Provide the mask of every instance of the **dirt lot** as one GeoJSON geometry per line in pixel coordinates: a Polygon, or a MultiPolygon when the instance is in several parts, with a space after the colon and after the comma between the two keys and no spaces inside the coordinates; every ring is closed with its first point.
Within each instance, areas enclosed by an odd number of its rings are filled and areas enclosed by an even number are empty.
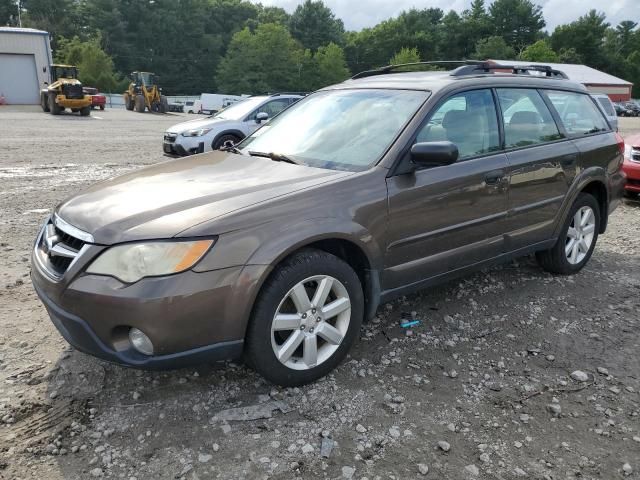
{"type": "MultiPolygon", "coordinates": [[[[180,118],[120,111],[95,112],[92,118],[44,115],[36,109],[0,109],[0,479],[206,479],[301,478],[414,479],[491,479],[640,478],[640,224],[640,203],[628,202],[616,211],[587,268],[575,277],[555,277],[542,272],[530,257],[476,274],[381,307],[374,322],[366,326],[353,353],[332,376],[305,388],[281,389],[271,386],[242,365],[233,363],[164,373],[141,372],[110,365],[71,350],[50,323],[29,282],[29,250],[42,219],[56,203],[94,181],[164,159],[160,146],[162,131],[180,118]],[[401,312],[413,312],[422,323],[409,332],[399,327],[401,312]]],[[[640,119],[622,119],[622,133],[640,131],[640,119]]]]}

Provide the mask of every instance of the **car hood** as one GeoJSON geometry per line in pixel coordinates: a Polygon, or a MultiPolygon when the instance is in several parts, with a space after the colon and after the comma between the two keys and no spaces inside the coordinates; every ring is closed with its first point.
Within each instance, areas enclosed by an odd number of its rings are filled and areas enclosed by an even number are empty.
{"type": "Polygon", "coordinates": [[[625,143],[626,145],[630,145],[634,148],[640,148],[640,134],[634,134],[632,135],[627,135],[624,137],[625,143]]]}
{"type": "MultiPolygon", "coordinates": [[[[126,241],[175,237],[190,227],[274,198],[311,188],[319,184],[347,176],[353,173],[295,165],[258,157],[252,157],[218,151],[210,153],[169,161],[95,184],[83,192],[64,201],[56,209],[56,214],[66,222],[92,235],[96,243],[108,245],[126,241]]],[[[226,233],[214,231],[211,235],[226,233]]]]}
{"type": "Polygon", "coordinates": [[[227,119],[203,118],[205,119],[196,119],[174,125],[166,130],[169,133],[182,133],[189,130],[204,128],[214,128],[221,125],[227,124],[234,121],[231,121],[227,119]]]}

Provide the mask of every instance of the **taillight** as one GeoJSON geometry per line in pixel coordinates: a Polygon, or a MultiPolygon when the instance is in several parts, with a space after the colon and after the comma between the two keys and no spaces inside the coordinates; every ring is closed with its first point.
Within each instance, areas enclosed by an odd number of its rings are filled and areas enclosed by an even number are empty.
{"type": "Polygon", "coordinates": [[[625,149],[625,142],[622,136],[617,132],[615,133],[618,147],[621,154],[624,155],[625,149]]]}

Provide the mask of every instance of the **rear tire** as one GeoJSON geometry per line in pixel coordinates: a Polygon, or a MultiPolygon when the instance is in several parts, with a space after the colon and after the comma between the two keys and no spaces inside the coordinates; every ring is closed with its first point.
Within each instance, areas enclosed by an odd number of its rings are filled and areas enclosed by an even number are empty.
{"type": "Polygon", "coordinates": [[[135,98],[135,111],[139,113],[143,113],[145,110],[145,100],[143,95],[137,95],[135,98]]]}
{"type": "Polygon", "coordinates": [[[543,269],[554,274],[568,275],[577,273],[584,267],[591,257],[597,241],[601,222],[600,209],[598,202],[591,194],[581,193],[572,206],[561,230],[557,242],[551,249],[536,253],[536,258],[543,269]]]}
{"type": "Polygon", "coordinates": [[[358,276],[348,264],[334,255],[318,250],[303,250],[287,259],[278,266],[263,286],[255,303],[245,342],[245,356],[248,364],[269,381],[282,386],[297,386],[312,382],[326,375],[340,364],[358,336],[363,317],[364,303],[362,288],[358,276]]]}
{"type": "Polygon", "coordinates": [[[48,112],[50,111],[47,97],[45,94],[41,94],[41,105],[42,109],[44,112],[48,112]]]}
{"type": "Polygon", "coordinates": [[[58,115],[65,109],[63,108],[58,106],[55,101],[56,94],[54,93],[49,93],[48,100],[49,106],[49,110],[52,115],[58,115]]]}
{"type": "Polygon", "coordinates": [[[160,113],[166,113],[168,110],[168,100],[166,96],[162,95],[161,98],[160,103],[160,107],[159,109],[160,113]]]}

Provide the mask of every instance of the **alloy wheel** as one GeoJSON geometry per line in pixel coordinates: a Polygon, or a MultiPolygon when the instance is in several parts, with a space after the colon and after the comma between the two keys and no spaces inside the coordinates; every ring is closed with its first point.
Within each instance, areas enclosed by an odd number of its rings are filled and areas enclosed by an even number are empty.
{"type": "Polygon", "coordinates": [[[585,258],[591,247],[594,237],[596,225],[596,219],[595,214],[592,208],[588,206],[582,206],[574,215],[568,230],[565,245],[565,254],[569,263],[573,265],[579,264],[585,258]]]}
{"type": "Polygon", "coordinates": [[[339,347],[349,328],[351,317],[351,302],[346,288],[339,280],[327,275],[318,275],[303,280],[290,289],[281,301],[274,316],[271,327],[271,341],[274,354],[281,363],[294,370],[306,370],[316,367],[330,358],[339,347]]]}

